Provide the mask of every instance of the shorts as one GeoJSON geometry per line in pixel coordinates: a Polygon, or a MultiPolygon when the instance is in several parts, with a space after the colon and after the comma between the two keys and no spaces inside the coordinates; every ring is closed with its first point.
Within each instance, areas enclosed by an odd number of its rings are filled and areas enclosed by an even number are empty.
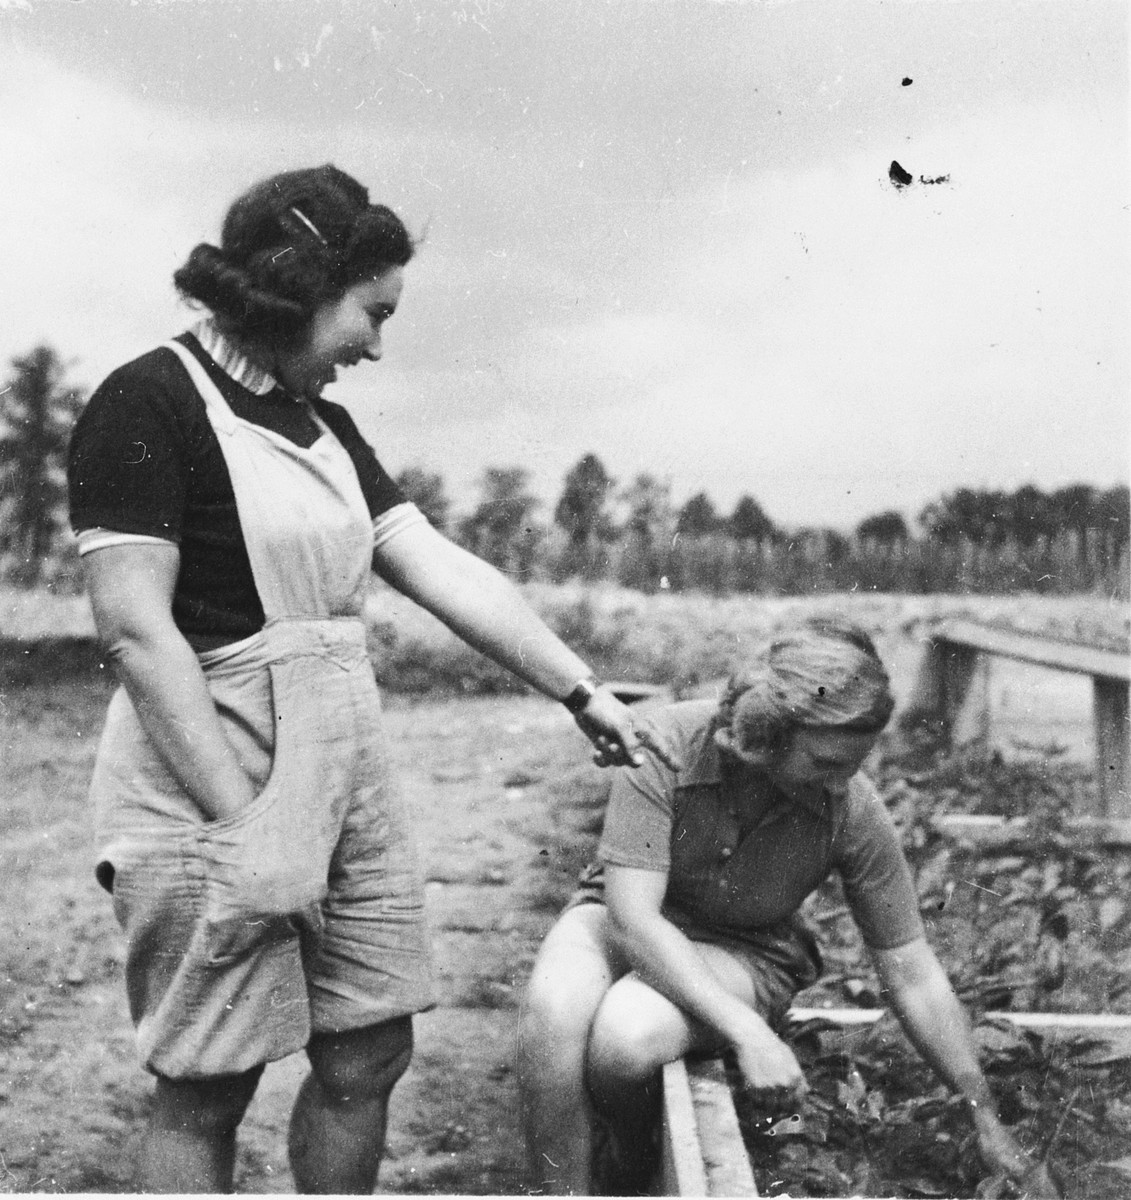
{"type": "MultiPolygon", "coordinates": [[[[721,930],[698,925],[692,919],[665,909],[664,915],[693,942],[718,946],[744,965],[755,994],[754,1009],[774,1027],[781,1024],[795,995],[816,982],[824,968],[816,938],[799,915],[771,927],[739,931],[721,930]]],[[[597,863],[584,867],[579,879],[579,885],[567,903],[566,909],[593,903],[604,904],[603,866],[597,863]]]]}
{"type": "Polygon", "coordinates": [[[115,913],[127,937],[126,984],[142,1061],[148,1070],[169,1078],[205,1078],[242,1072],[300,1050],[314,1033],[338,1032],[373,1025],[433,1007],[433,970],[417,856],[405,806],[391,776],[376,687],[363,647],[331,644],[315,654],[301,636],[293,647],[274,645],[269,662],[223,662],[208,673],[209,686],[227,734],[259,795],[246,809],[227,819],[206,823],[153,749],[123,691],[112,700],[92,785],[104,847],[95,873],[113,895],[115,913]]]}

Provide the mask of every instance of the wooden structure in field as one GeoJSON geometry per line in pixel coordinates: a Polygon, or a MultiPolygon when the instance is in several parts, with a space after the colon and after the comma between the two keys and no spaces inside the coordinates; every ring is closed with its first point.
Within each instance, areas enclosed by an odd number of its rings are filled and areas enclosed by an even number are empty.
{"type": "Polygon", "coordinates": [[[938,717],[945,733],[955,745],[989,737],[989,670],[992,657],[1003,657],[1051,669],[1087,675],[1092,679],[1096,751],[1097,810],[1077,814],[1085,824],[1097,824],[1109,841],[1131,845],[1131,731],[1128,702],[1131,679],[1131,653],[1095,647],[996,627],[969,620],[948,619],[932,630],[909,711],[938,717]]]}
{"type": "MultiPolygon", "coordinates": [[[[663,1076],[663,1107],[661,1195],[705,1197],[754,1197],[758,1194],[721,1058],[680,1059],[665,1066],[663,1076]]],[[[1006,1021],[1022,1029],[1049,1030],[1085,1034],[1100,1041],[1117,1041],[1124,1045],[1131,1034],[1131,1015],[1107,1014],[1028,1013],[1002,1011],[985,1013],[983,1018],[1006,1021]]],[[[797,1022],[819,1019],[838,1026],[848,1027],[874,1023],[884,1014],[884,1009],[828,1008],[791,1008],[788,1019],[797,1022]]]]}
{"type": "Polygon", "coordinates": [[[741,1134],[723,1064],[719,1058],[677,1059],[665,1065],[663,1075],[663,1106],[661,1194],[671,1196],[731,1197],[756,1197],[758,1193],[741,1134]]]}
{"type": "MultiPolygon", "coordinates": [[[[1109,843],[1131,847],[1131,729],[1128,722],[1128,699],[1131,682],[1131,654],[1002,629],[966,620],[947,620],[932,631],[910,710],[939,718],[948,737],[956,744],[988,737],[988,668],[994,655],[1092,677],[1096,748],[1097,809],[1079,814],[1081,825],[1094,826],[1109,843]]],[[[664,1070],[661,1195],[712,1197],[754,1197],[758,1194],[722,1062],[720,1058],[697,1058],[667,1063],[664,1070]]],[[[984,1013],[985,1019],[1003,1020],[1023,1029],[1054,1029],[1125,1043],[1131,1035],[1131,1014],[1019,1013],[1004,1011],[984,1013]]],[[[788,1020],[799,1022],[816,1019],[846,1027],[876,1022],[886,1010],[849,1008],[829,1009],[793,1008],[788,1020]]],[[[623,683],[625,703],[663,697],[664,689],[623,683]]],[[[1000,823],[1001,818],[950,817],[976,831],[979,822],[1000,823]]]]}

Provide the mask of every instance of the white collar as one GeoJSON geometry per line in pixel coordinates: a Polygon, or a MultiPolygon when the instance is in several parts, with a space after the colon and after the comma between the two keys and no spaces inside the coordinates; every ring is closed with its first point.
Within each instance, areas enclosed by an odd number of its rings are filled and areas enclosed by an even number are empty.
{"type": "Polygon", "coordinates": [[[193,327],[190,332],[196,337],[205,351],[228,376],[255,395],[266,395],[278,386],[275,377],[250,361],[244,353],[222,334],[211,319],[206,318],[193,327]]]}

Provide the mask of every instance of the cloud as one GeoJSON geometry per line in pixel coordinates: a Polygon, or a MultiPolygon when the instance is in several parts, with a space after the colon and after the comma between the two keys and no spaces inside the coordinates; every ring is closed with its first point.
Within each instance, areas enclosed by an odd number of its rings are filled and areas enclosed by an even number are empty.
{"type": "Polygon", "coordinates": [[[91,383],[113,363],[167,334],[179,320],[169,275],[199,234],[199,193],[192,183],[216,163],[217,139],[197,122],[161,119],[123,94],[59,69],[51,60],[29,52],[0,54],[0,108],[19,117],[0,126],[0,154],[11,185],[6,188],[5,219],[0,228],[0,257],[6,263],[5,348],[16,354],[42,338],[57,346],[66,358],[78,348],[83,358],[82,372],[91,383]]]}
{"type": "Polygon", "coordinates": [[[1014,486],[1034,477],[1052,484],[1080,478],[1114,481],[1126,471],[1126,285],[1127,239],[1118,183],[1104,164],[1119,163],[1117,131],[1097,129],[1063,106],[1011,106],[921,135],[912,150],[927,172],[950,175],[950,181],[895,191],[885,178],[890,146],[856,147],[802,170],[765,172],[717,181],[682,209],[682,242],[622,281],[635,302],[623,311],[602,311],[586,326],[543,328],[525,338],[524,370],[544,383],[531,400],[558,395],[553,381],[570,375],[589,387],[611,462],[672,473],[685,492],[702,485],[726,503],[746,489],[811,521],[854,519],[880,507],[918,504],[959,482],[1014,486]]]}
{"type": "Polygon", "coordinates": [[[463,22],[402,7],[373,34],[348,5],[239,7],[218,43],[200,5],[140,5],[136,38],[113,16],[35,11],[41,53],[0,48],[0,149],[9,181],[0,240],[7,303],[0,354],[23,353],[39,337],[80,358],[87,383],[184,324],[168,276],[195,242],[214,235],[229,201],[253,179],[306,162],[339,161],[427,235],[387,342],[387,361],[337,387],[394,467],[421,460],[464,488],[489,464],[527,464],[548,499],[579,455],[594,449],[622,480],[642,470],[671,477],[677,498],[704,487],[722,507],[749,490],[781,521],[847,521],[893,504],[911,509],[946,486],[1125,477],[1127,265],[1124,66],[1112,49],[1115,7],[1101,4],[1017,7],[1010,4],[904,6],[641,4],[557,8],[532,30],[521,3],[463,22]],[[949,183],[893,190],[886,178],[893,157],[917,176],[949,175],[949,183]],[[1015,53],[1001,64],[986,47],[1008,35],[1015,53]]]}

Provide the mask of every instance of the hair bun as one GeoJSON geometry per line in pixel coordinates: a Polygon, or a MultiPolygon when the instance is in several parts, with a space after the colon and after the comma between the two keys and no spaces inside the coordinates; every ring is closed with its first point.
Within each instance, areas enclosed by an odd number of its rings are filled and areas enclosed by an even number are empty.
{"type": "Polygon", "coordinates": [[[220,249],[202,243],[174,275],[175,285],[184,296],[210,309],[231,336],[286,348],[297,343],[320,304],[335,300],[353,283],[408,262],[416,248],[406,227],[391,209],[370,203],[366,188],[330,163],[319,167],[280,173],[253,186],[231,205],[223,223],[220,249]]]}

